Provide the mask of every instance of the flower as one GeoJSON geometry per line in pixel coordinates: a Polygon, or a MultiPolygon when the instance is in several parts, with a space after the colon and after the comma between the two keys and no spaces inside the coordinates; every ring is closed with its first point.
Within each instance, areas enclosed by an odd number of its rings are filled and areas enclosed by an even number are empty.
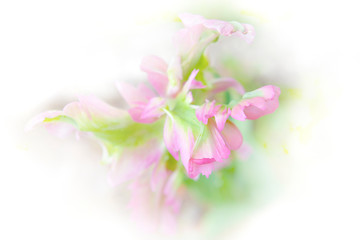
{"type": "Polygon", "coordinates": [[[231,116],[235,119],[242,121],[247,119],[254,120],[262,116],[272,113],[277,109],[279,104],[278,99],[281,92],[280,88],[271,85],[267,85],[251,92],[244,93],[242,100],[232,108],[231,116]]]}
{"type": "Polygon", "coordinates": [[[97,139],[103,150],[103,162],[111,164],[111,169],[108,177],[111,184],[116,185],[135,178],[151,165],[159,161],[165,149],[161,143],[160,127],[153,125],[142,125],[132,121],[128,113],[124,110],[113,107],[93,96],[80,96],[78,101],[67,104],[62,111],[50,111],[40,114],[29,121],[25,130],[30,130],[41,123],[51,132],[57,135],[64,136],[74,132],[79,137],[80,131],[93,138],[97,139]]]}
{"type": "Polygon", "coordinates": [[[108,182],[113,186],[128,184],[131,194],[129,205],[132,209],[132,215],[143,228],[154,230],[159,228],[167,232],[174,231],[182,203],[189,193],[186,187],[189,182],[196,183],[190,179],[196,180],[202,175],[209,177],[213,172],[233,163],[237,155],[242,159],[246,159],[251,148],[247,145],[243,146],[243,137],[234,120],[253,120],[275,111],[279,104],[280,88],[271,85],[265,86],[251,92],[246,92],[243,86],[234,78],[221,76],[210,63],[206,50],[209,45],[215,42],[222,36],[235,36],[251,44],[255,35],[254,28],[248,24],[211,19],[207,19],[201,16],[186,13],[179,16],[185,27],[177,32],[174,37],[176,53],[168,63],[160,57],[152,55],[143,58],[139,69],[146,73],[148,82],[135,86],[123,81],[117,82],[116,86],[129,107],[125,110],[116,108],[93,96],[80,96],[78,100],[66,105],[62,110],[50,111],[40,114],[31,120],[26,127],[27,131],[40,124],[59,137],[70,135],[91,137],[99,143],[103,150],[103,162],[109,166],[108,182]]]}
{"type": "Polygon", "coordinates": [[[254,28],[249,24],[244,24],[233,21],[234,22],[229,22],[218,20],[210,20],[198,15],[183,13],[178,16],[185,26],[185,28],[178,31],[174,37],[174,45],[177,50],[177,54],[181,59],[182,73],[186,76],[190,75],[191,70],[195,68],[206,48],[212,43],[217,41],[220,36],[235,36],[245,40],[247,43],[251,43],[255,36],[254,28]]]}

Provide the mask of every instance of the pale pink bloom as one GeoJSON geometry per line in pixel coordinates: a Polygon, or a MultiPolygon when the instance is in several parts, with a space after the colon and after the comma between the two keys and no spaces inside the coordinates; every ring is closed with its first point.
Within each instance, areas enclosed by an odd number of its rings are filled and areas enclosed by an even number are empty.
{"type": "MultiPolygon", "coordinates": [[[[183,85],[177,92],[173,92],[169,95],[164,91],[158,91],[162,94],[156,94],[148,87],[144,84],[140,84],[137,88],[132,85],[125,82],[117,82],[117,87],[120,93],[128,104],[130,105],[130,109],[128,111],[134,121],[142,123],[152,123],[159,119],[164,113],[163,109],[166,105],[167,99],[176,98],[180,94],[184,95],[189,103],[192,101],[191,89],[196,89],[205,87],[202,83],[196,80],[195,78],[199,70],[194,70],[190,75],[187,81],[183,85]]],[[[153,78],[157,74],[159,67],[153,64],[150,66],[142,66],[142,69],[146,69],[149,78],[153,78]],[[151,68],[156,66],[156,69],[151,68]]],[[[166,78],[162,78],[161,82],[153,80],[153,81],[149,83],[156,83],[158,86],[152,86],[156,89],[168,89],[169,80],[166,76],[166,78]],[[165,85],[160,87],[161,84],[165,85]]],[[[158,57],[151,56],[146,58],[143,62],[143,64],[151,59],[155,59],[155,61],[160,61],[158,57]]]]}
{"type": "Polygon", "coordinates": [[[249,24],[244,24],[232,21],[233,22],[229,22],[220,20],[212,20],[207,19],[202,16],[188,13],[184,13],[179,15],[179,17],[185,26],[189,28],[196,26],[202,26],[207,29],[213,30],[224,36],[233,36],[231,35],[237,36],[245,40],[246,42],[251,43],[255,36],[255,32],[253,26],[249,24]]]}
{"type": "Polygon", "coordinates": [[[254,120],[260,117],[271,113],[275,111],[279,104],[278,100],[280,93],[280,88],[271,85],[267,85],[251,92],[244,94],[243,98],[236,106],[232,108],[231,116],[235,119],[242,121],[247,119],[254,120]]]}
{"type": "MultiPolygon", "coordinates": [[[[125,110],[115,108],[95,97],[91,96],[80,96],[78,101],[67,104],[62,111],[49,111],[41,114],[30,120],[25,129],[30,130],[35,126],[41,123],[46,128],[56,135],[63,136],[70,133],[79,136],[80,133],[84,135],[92,136],[96,135],[100,139],[104,136],[100,135],[104,132],[111,135],[111,131],[115,131],[124,128],[131,118],[125,110]]],[[[114,152],[110,152],[106,145],[107,141],[97,141],[101,144],[103,151],[103,161],[112,165],[108,176],[109,182],[113,185],[119,184],[137,177],[152,164],[157,163],[165,150],[163,144],[160,143],[158,139],[152,139],[142,144],[134,146],[120,146],[114,152]]]]}
{"type": "Polygon", "coordinates": [[[178,160],[179,156],[190,178],[196,178],[200,173],[208,177],[216,166],[215,162],[221,162],[230,156],[230,151],[239,148],[242,142],[242,137],[241,133],[235,125],[229,121],[226,121],[221,131],[217,128],[215,121],[211,118],[208,119],[207,123],[202,130],[201,134],[197,133],[196,127],[183,123],[182,120],[174,116],[166,118],[164,130],[164,138],[165,144],[170,153],[178,160]]]}
{"type": "Polygon", "coordinates": [[[178,31],[175,35],[173,39],[177,54],[181,59],[181,65],[183,76],[188,76],[192,70],[195,67],[205,50],[211,43],[216,42],[219,36],[237,36],[249,43],[254,39],[255,33],[254,28],[248,24],[243,24],[236,22],[229,22],[218,20],[208,20],[201,16],[187,13],[179,14],[179,17],[186,27],[178,31]]]}
{"type": "Polygon", "coordinates": [[[228,121],[226,122],[222,131],[220,132],[217,128],[214,121],[210,118],[207,126],[210,131],[210,136],[205,140],[197,146],[195,147],[192,155],[189,161],[189,165],[188,174],[190,178],[196,178],[199,174],[203,174],[207,177],[211,174],[213,170],[218,169],[228,164],[226,160],[230,157],[230,151],[238,149],[241,145],[243,140],[241,132],[239,130],[232,122],[228,121]]]}

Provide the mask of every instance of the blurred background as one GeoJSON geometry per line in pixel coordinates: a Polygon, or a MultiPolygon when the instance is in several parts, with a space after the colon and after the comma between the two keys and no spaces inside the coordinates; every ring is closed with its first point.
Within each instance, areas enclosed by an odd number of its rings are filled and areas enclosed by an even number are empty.
{"type": "Polygon", "coordinates": [[[82,239],[156,239],[169,237],[143,233],[129,220],[124,189],[110,187],[106,181],[107,167],[100,165],[101,149],[93,140],[57,139],[40,128],[25,134],[23,130],[27,121],[36,114],[51,109],[60,109],[81,94],[93,94],[116,106],[124,104],[113,83],[118,80],[137,81],[145,80],[145,74],[140,71],[139,66],[142,56],[154,54],[169,60],[174,53],[172,37],[182,24],[174,21],[178,13],[189,12],[203,15],[208,18],[239,21],[254,24],[257,34],[255,40],[250,46],[234,38],[224,39],[210,48],[212,62],[225,62],[232,55],[241,65],[222,70],[248,83],[255,79],[257,84],[275,84],[282,88],[280,108],[270,117],[260,121],[255,135],[260,145],[259,154],[266,156],[261,164],[264,168],[257,177],[268,184],[262,184],[255,205],[233,217],[232,210],[222,209],[209,215],[208,222],[192,228],[183,227],[177,238],[204,239],[359,239],[360,210],[358,142],[359,124],[358,96],[360,57],[360,36],[357,25],[360,21],[355,5],[345,1],[335,2],[309,0],[294,2],[280,0],[210,1],[80,1],[14,1],[0,2],[0,77],[3,89],[1,94],[2,156],[0,171],[1,197],[0,211],[3,229],[0,234],[3,239],[82,239]],[[219,231],[208,230],[219,227],[219,231]]]}

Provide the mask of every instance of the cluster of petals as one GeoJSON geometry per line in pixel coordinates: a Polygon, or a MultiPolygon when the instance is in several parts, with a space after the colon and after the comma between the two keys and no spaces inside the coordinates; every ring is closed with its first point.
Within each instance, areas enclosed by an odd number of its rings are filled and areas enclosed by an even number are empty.
{"type": "Polygon", "coordinates": [[[273,112],[278,108],[280,91],[279,87],[268,85],[247,93],[241,84],[233,78],[223,77],[203,80],[198,77],[206,69],[198,69],[197,65],[207,47],[221,36],[235,36],[249,43],[253,41],[255,35],[254,28],[248,24],[208,19],[201,16],[186,13],[179,16],[185,27],[176,33],[174,39],[176,54],[168,63],[160,57],[151,55],[143,58],[140,67],[147,76],[148,83],[141,83],[136,86],[125,81],[117,82],[117,88],[129,107],[125,110],[116,108],[92,96],[80,96],[79,100],[66,105],[63,110],[45,112],[32,119],[25,129],[29,130],[41,123],[50,131],[59,136],[74,134],[78,137],[84,133],[97,139],[104,151],[103,161],[110,164],[109,181],[113,186],[127,182],[133,193],[129,205],[134,209],[133,214],[135,218],[141,221],[147,216],[162,224],[172,228],[175,224],[174,216],[179,212],[182,196],[182,192],[179,182],[180,177],[184,170],[189,178],[196,179],[201,175],[209,177],[212,172],[227,165],[233,150],[239,150],[243,143],[243,136],[233,120],[253,120],[273,112]],[[233,89],[241,98],[228,104],[217,104],[215,99],[218,93],[233,89]],[[201,91],[206,100],[201,105],[194,105],[193,91],[201,91]],[[171,170],[166,167],[168,157],[178,164],[171,170]]]}

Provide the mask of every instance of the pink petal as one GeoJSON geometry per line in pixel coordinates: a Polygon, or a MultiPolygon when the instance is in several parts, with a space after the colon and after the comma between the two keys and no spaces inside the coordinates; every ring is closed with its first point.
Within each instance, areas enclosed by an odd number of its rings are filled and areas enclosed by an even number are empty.
{"type": "Polygon", "coordinates": [[[197,119],[205,124],[209,123],[208,122],[208,119],[212,117],[217,113],[221,106],[220,105],[216,106],[215,105],[215,101],[214,99],[211,103],[207,100],[206,99],[206,103],[196,110],[196,115],[197,119]]]}
{"type": "Polygon", "coordinates": [[[239,82],[232,78],[220,78],[216,79],[211,82],[213,86],[213,89],[211,90],[211,94],[214,95],[220,92],[226,91],[229,88],[233,88],[242,95],[246,92],[245,91],[243,87],[239,82]]]}
{"type": "Polygon", "coordinates": [[[118,90],[127,103],[131,106],[135,105],[134,104],[146,102],[152,98],[157,96],[144,84],[141,84],[137,87],[123,81],[119,81],[115,83],[118,90]]]}
{"type": "Polygon", "coordinates": [[[231,117],[233,117],[233,118],[241,121],[245,121],[247,118],[246,113],[245,115],[244,108],[251,105],[246,102],[241,103],[243,104],[239,104],[232,108],[231,113],[231,117]]]}
{"type": "Polygon", "coordinates": [[[118,82],[117,85],[120,92],[124,98],[128,103],[132,107],[128,111],[133,120],[140,123],[151,123],[156,121],[163,113],[161,109],[165,104],[165,100],[159,97],[155,97],[155,95],[145,84],[141,84],[136,88],[128,83],[122,82],[118,82]]]}
{"type": "Polygon", "coordinates": [[[225,125],[222,131],[221,130],[221,134],[226,144],[230,150],[234,150],[239,149],[242,144],[243,140],[242,134],[235,124],[230,121],[226,121],[225,125]]]}
{"type": "Polygon", "coordinates": [[[189,177],[193,179],[195,179],[200,174],[204,175],[208,178],[209,176],[212,172],[214,170],[215,166],[214,161],[213,163],[203,164],[197,164],[192,161],[191,162],[189,168],[189,177]]]}
{"type": "Polygon", "coordinates": [[[141,118],[144,119],[150,119],[154,118],[156,119],[165,113],[160,109],[165,106],[165,99],[158,97],[155,98],[152,98],[145,107],[141,115],[141,118]]]}
{"type": "MultiPolygon", "coordinates": [[[[175,33],[174,37],[173,38],[174,45],[176,49],[179,56],[183,57],[188,55],[195,56],[197,51],[202,49],[201,48],[202,44],[201,46],[199,46],[200,42],[200,38],[202,34],[205,29],[202,25],[194,25],[193,27],[187,28],[182,29],[175,33]]],[[[208,43],[207,40],[206,43],[208,43]]],[[[189,59],[186,60],[189,61],[189,59]]]]}
{"type": "Polygon", "coordinates": [[[165,96],[167,88],[168,82],[167,69],[168,67],[166,62],[162,59],[156,56],[150,56],[144,57],[142,61],[140,66],[141,70],[147,73],[149,81],[160,96],[165,96]]]}
{"type": "Polygon", "coordinates": [[[136,106],[129,109],[128,111],[133,120],[136,122],[148,124],[157,121],[160,116],[160,113],[157,112],[157,110],[151,113],[149,112],[147,116],[146,113],[143,117],[143,114],[147,106],[147,104],[143,104],[141,103],[136,106]]]}
{"type": "Polygon", "coordinates": [[[220,20],[212,19],[207,19],[202,16],[187,13],[179,14],[179,17],[185,26],[185,27],[190,28],[196,26],[202,26],[208,29],[216,31],[221,35],[226,36],[230,36],[232,35],[237,36],[243,39],[248,43],[252,42],[255,36],[255,31],[253,26],[249,24],[245,24],[236,22],[229,22],[220,20]]]}
{"type": "Polygon", "coordinates": [[[198,142],[193,152],[191,157],[191,161],[197,162],[202,161],[210,161],[213,159],[220,162],[224,159],[228,158],[230,154],[230,151],[226,144],[222,136],[216,126],[214,121],[210,118],[207,126],[206,124],[207,130],[203,135],[204,139],[200,139],[200,142],[198,142]]]}
{"type": "Polygon", "coordinates": [[[168,150],[177,161],[179,158],[179,154],[180,152],[180,157],[183,164],[186,170],[188,169],[188,164],[194,144],[194,137],[191,130],[180,125],[173,119],[172,120],[168,115],[165,121],[164,132],[164,141],[166,146],[168,150]]]}
{"type": "Polygon", "coordinates": [[[230,36],[234,30],[234,29],[233,25],[225,21],[217,20],[205,20],[203,24],[206,28],[217,31],[220,34],[224,36],[230,36]]]}
{"type": "Polygon", "coordinates": [[[279,105],[278,98],[280,94],[280,89],[275,86],[269,85],[247,93],[243,95],[244,99],[240,101],[240,103],[235,106],[232,110],[231,116],[236,119],[242,121],[246,119],[254,120],[260,117],[271,113],[275,111],[279,105]]]}
{"type": "Polygon", "coordinates": [[[231,109],[226,107],[221,107],[223,108],[219,109],[215,115],[215,120],[217,127],[220,132],[222,131],[227,120],[231,113],[231,109]]]}
{"type": "Polygon", "coordinates": [[[195,83],[198,82],[195,78],[199,71],[198,69],[194,69],[191,73],[188,79],[185,83],[183,87],[182,92],[186,94],[187,93],[188,93],[190,89],[193,89],[191,88],[197,85],[200,86],[200,84],[203,86],[201,83],[195,83]]]}
{"type": "Polygon", "coordinates": [[[95,128],[99,129],[100,128],[110,127],[112,125],[117,125],[128,115],[126,111],[121,109],[116,108],[112,106],[93,96],[79,96],[79,101],[70,103],[65,106],[63,110],[63,114],[73,119],[77,123],[79,130],[86,131],[91,131],[95,128]]]}

